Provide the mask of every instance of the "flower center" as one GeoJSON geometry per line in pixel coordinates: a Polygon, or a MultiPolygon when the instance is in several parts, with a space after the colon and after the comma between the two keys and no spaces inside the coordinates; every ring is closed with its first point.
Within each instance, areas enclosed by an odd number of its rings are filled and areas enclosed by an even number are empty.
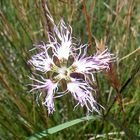
{"type": "Polygon", "coordinates": [[[67,74],[67,68],[65,67],[63,67],[59,69],[58,72],[60,74],[66,76],[67,74]]]}

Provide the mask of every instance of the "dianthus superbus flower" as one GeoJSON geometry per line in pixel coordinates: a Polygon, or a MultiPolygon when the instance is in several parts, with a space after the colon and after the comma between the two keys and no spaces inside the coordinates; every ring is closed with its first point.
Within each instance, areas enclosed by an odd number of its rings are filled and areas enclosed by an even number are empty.
{"type": "Polygon", "coordinates": [[[94,111],[99,112],[97,105],[102,106],[98,104],[94,97],[96,91],[91,84],[91,81],[94,82],[94,73],[98,71],[105,70],[109,70],[109,64],[114,61],[113,55],[108,52],[108,49],[99,54],[98,53],[93,56],[87,56],[87,45],[81,45],[74,43],[74,40],[72,36],[72,30],[71,26],[67,26],[63,20],[56,26],[52,20],[54,27],[53,33],[48,33],[50,39],[48,44],[44,44],[36,45],[35,49],[39,49],[39,52],[31,57],[29,61],[40,78],[34,79],[36,78],[29,78],[34,81],[32,85],[33,89],[30,91],[38,90],[44,98],[42,102],[48,109],[48,113],[51,114],[55,111],[54,99],[62,96],[66,94],[71,94],[76,101],[76,108],[79,104],[82,107],[86,107],[88,113],[94,111]],[[66,85],[66,89],[60,92],[61,86],[61,80],[65,80],[66,85]],[[69,60],[71,62],[68,66],[69,60]]]}

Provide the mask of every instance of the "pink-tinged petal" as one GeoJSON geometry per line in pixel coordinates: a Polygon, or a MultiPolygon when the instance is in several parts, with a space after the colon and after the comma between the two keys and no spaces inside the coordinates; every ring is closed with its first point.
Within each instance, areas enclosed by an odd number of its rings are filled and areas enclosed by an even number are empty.
{"type": "Polygon", "coordinates": [[[51,40],[50,44],[52,44],[53,51],[54,55],[58,57],[59,60],[64,59],[66,59],[67,60],[70,54],[71,56],[72,52],[72,29],[69,25],[69,28],[68,28],[63,20],[62,19],[57,27],[55,24],[54,31],[55,35],[52,35],[51,37],[53,41],[53,43],[51,40]]]}
{"type": "Polygon", "coordinates": [[[78,54],[74,56],[74,61],[71,67],[69,68],[72,69],[74,70],[74,72],[84,73],[83,74],[89,73],[89,72],[92,68],[92,64],[91,57],[86,57],[87,49],[87,45],[81,45],[78,50],[79,52],[76,53],[78,54]],[[82,50],[83,48],[83,52],[82,50]]]}
{"type": "Polygon", "coordinates": [[[92,57],[93,65],[98,66],[96,68],[98,67],[98,69],[96,69],[97,71],[99,69],[100,70],[104,70],[102,69],[108,70],[109,69],[109,65],[110,63],[115,61],[116,60],[116,56],[115,58],[114,55],[109,53],[107,48],[106,50],[99,54],[96,54],[96,55],[92,57]]]}
{"type": "Polygon", "coordinates": [[[94,63],[90,60],[91,58],[90,57],[87,57],[83,58],[75,59],[75,60],[72,65],[72,67],[75,67],[75,72],[83,73],[87,73],[94,68],[92,68],[92,63],[94,63]]]}
{"type": "Polygon", "coordinates": [[[52,114],[55,110],[54,103],[54,93],[57,88],[57,84],[55,84],[51,81],[49,81],[49,82],[48,86],[49,84],[48,89],[47,96],[45,97],[45,101],[42,103],[46,105],[44,106],[47,106],[48,110],[48,114],[52,114]]]}
{"type": "Polygon", "coordinates": [[[75,99],[76,101],[77,99],[78,103],[76,106],[79,104],[80,104],[82,108],[84,105],[87,109],[87,113],[92,112],[94,111],[92,110],[94,110],[99,113],[100,113],[98,109],[96,108],[97,104],[97,103],[94,98],[92,94],[93,90],[88,84],[83,81],[84,82],[78,81],[73,79],[71,83],[70,81],[67,85],[67,89],[70,93],[71,92],[72,95],[75,99]]]}
{"type": "Polygon", "coordinates": [[[31,60],[28,61],[30,64],[34,66],[36,70],[43,72],[47,72],[51,70],[54,65],[55,67],[55,65],[52,58],[51,59],[47,52],[42,52],[37,54],[33,56],[32,56],[31,60]]]}
{"type": "Polygon", "coordinates": [[[98,55],[97,53],[96,55],[92,57],[93,56],[86,57],[85,54],[85,49],[83,53],[82,56],[80,52],[79,55],[75,57],[75,59],[71,67],[74,67],[75,72],[77,72],[85,74],[90,74],[91,72],[95,72],[95,70],[98,71],[104,70],[108,70],[109,68],[109,64],[115,60],[115,57],[113,57],[113,54],[111,54],[106,50],[100,54],[98,55]]]}
{"type": "Polygon", "coordinates": [[[48,114],[52,114],[55,110],[54,103],[54,96],[55,92],[57,89],[57,83],[55,83],[49,79],[45,79],[43,78],[44,81],[40,81],[36,79],[32,78],[29,79],[32,79],[34,81],[38,83],[39,84],[32,84],[33,88],[34,87],[31,91],[39,89],[42,89],[46,91],[44,92],[48,92],[45,94],[47,94],[45,98],[45,101],[43,103],[46,107],[47,105],[48,110],[48,114]]]}

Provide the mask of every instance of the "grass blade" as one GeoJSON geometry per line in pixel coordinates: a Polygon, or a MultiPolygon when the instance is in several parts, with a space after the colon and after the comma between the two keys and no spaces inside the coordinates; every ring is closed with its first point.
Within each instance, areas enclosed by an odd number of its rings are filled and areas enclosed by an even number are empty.
{"type": "Polygon", "coordinates": [[[43,131],[35,134],[27,139],[28,140],[37,140],[47,136],[50,134],[53,134],[60,131],[64,129],[72,126],[79,123],[86,121],[92,120],[99,119],[99,116],[88,116],[84,117],[70,121],[56,126],[43,131]]]}

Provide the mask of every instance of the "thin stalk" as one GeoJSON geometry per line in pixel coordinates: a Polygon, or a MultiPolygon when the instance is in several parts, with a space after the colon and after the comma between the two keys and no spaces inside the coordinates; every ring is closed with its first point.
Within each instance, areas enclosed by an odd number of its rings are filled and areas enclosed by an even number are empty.
{"type": "Polygon", "coordinates": [[[92,54],[93,54],[92,41],[92,34],[90,24],[88,15],[86,7],[85,0],[82,0],[83,8],[83,10],[85,17],[88,30],[89,41],[89,45],[91,53],[92,54]]]}
{"type": "MultiPolygon", "coordinates": [[[[48,7],[45,0],[40,1],[42,2],[42,5],[44,12],[46,20],[46,23],[48,30],[49,33],[52,33],[52,31],[49,18],[48,17],[49,14],[48,7]]],[[[49,35],[48,33],[48,37],[51,42],[52,40],[49,35]]]]}
{"type": "MultiPolygon", "coordinates": [[[[132,74],[130,76],[123,85],[118,92],[116,89],[117,93],[122,94],[122,93],[124,90],[128,85],[134,78],[136,75],[140,70],[140,65],[137,66],[139,67],[136,67],[133,71],[132,69],[132,74]]],[[[108,109],[105,115],[106,117],[110,111],[112,107],[116,101],[118,97],[118,94],[117,94],[114,99],[112,103],[108,109]]]]}

